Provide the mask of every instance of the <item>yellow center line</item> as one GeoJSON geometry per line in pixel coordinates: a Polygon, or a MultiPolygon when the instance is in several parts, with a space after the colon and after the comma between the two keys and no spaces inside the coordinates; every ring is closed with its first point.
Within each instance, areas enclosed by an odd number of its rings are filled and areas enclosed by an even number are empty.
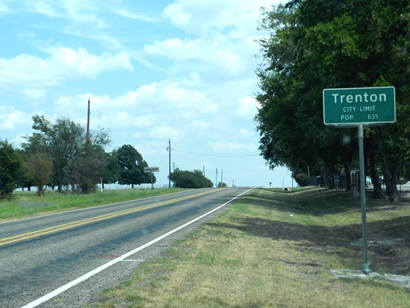
{"type": "Polygon", "coordinates": [[[195,198],[201,196],[213,193],[216,191],[212,190],[193,195],[181,197],[157,203],[154,203],[132,209],[123,210],[111,213],[89,218],[70,222],[37,230],[13,236],[0,239],[0,246],[6,245],[28,239],[30,239],[53,233],[70,229],[88,224],[126,215],[129,214],[166,205],[173,203],[195,198]]]}

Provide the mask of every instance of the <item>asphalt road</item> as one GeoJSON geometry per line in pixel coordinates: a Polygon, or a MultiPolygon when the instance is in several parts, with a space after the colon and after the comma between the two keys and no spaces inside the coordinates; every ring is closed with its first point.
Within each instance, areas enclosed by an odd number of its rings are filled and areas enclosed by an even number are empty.
{"type": "MultiPolygon", "coordinates": [[[[228,201],[246,190],[242,188],[230,188],[228,189],[207,189],[187,191],[170,195],[154,197],[136,201],[128,202],[15,221],[0,224],[0,307],[20,307],[29,303],[108,262],[150,241],[228,201]]],[[[41,307],[77,307],[85,304],[103,289],[111,286],[126,278],[143,261],[157,255],[173,241],[194,228],[195,224],[182,230],[146,249],[127,258],[41,305],[41,307]]]]}

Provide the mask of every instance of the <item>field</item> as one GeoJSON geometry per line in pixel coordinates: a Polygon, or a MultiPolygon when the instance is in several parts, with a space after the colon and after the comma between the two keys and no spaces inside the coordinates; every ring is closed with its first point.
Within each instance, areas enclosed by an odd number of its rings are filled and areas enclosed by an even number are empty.
{"type": "MultiPolygon", "coordinates": [[[[90,307],[410,307],[410,292],[403,287],[387,282],[357,279],[337,279],[331,271],[337,269],[361,270],[361,247],[356,244],[361,236],[360,202],[358,197],[346,192],[318,189],[312,189],[289,192],[267,189],[257,189],[240,199],[219,217],[177,243],[163,256],[142,264],[130,279],[104,292],[90,307]]],[[[373,243],[368,250],[372,271],[410,276],[410,202],[406,201],[393,205],[381,200],[368,202],[368,224],[369,238],[373,243]]]]}
{"type": "Polygon", "coordinates": [[[180,191],[183,189],[172,188],[170,189],[164,188],[158,189],[125,189],[97,191],[97,192],[88,194],[66,193],[62,193],[47,191],[44,196],[39,197],[33,192],[15,192],[11,200],[4,200],[0,201],[0,220],[19,218],[53,212],[82,208],[112,203],[137,199],[180,191]]]}

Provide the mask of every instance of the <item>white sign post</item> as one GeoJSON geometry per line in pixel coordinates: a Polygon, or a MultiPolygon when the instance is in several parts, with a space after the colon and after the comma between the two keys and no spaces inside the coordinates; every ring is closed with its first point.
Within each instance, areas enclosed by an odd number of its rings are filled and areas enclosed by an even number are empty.
{"type": "Polygon", "coordinates": [[[153,189],[153,172],[159,172],[159,167],[144,167],[144,172],[146,173],[150,173],[151,181],[151,189],[153,189]]]}

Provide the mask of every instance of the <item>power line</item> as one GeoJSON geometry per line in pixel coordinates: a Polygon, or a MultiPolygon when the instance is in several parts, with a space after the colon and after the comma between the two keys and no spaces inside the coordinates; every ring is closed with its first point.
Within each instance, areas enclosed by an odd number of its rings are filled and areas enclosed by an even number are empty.
{"type": "Polygon", "coordinates": [[[261,155],[257,154],[247,154],[229,155],[225,155],[209,154],[193,152],[177,150],[173,149],[172,151],[183,154],[187,154],[199,156],[215,157],[222,158],[228,158],[247,157],[258,157],[261,155]]]}

